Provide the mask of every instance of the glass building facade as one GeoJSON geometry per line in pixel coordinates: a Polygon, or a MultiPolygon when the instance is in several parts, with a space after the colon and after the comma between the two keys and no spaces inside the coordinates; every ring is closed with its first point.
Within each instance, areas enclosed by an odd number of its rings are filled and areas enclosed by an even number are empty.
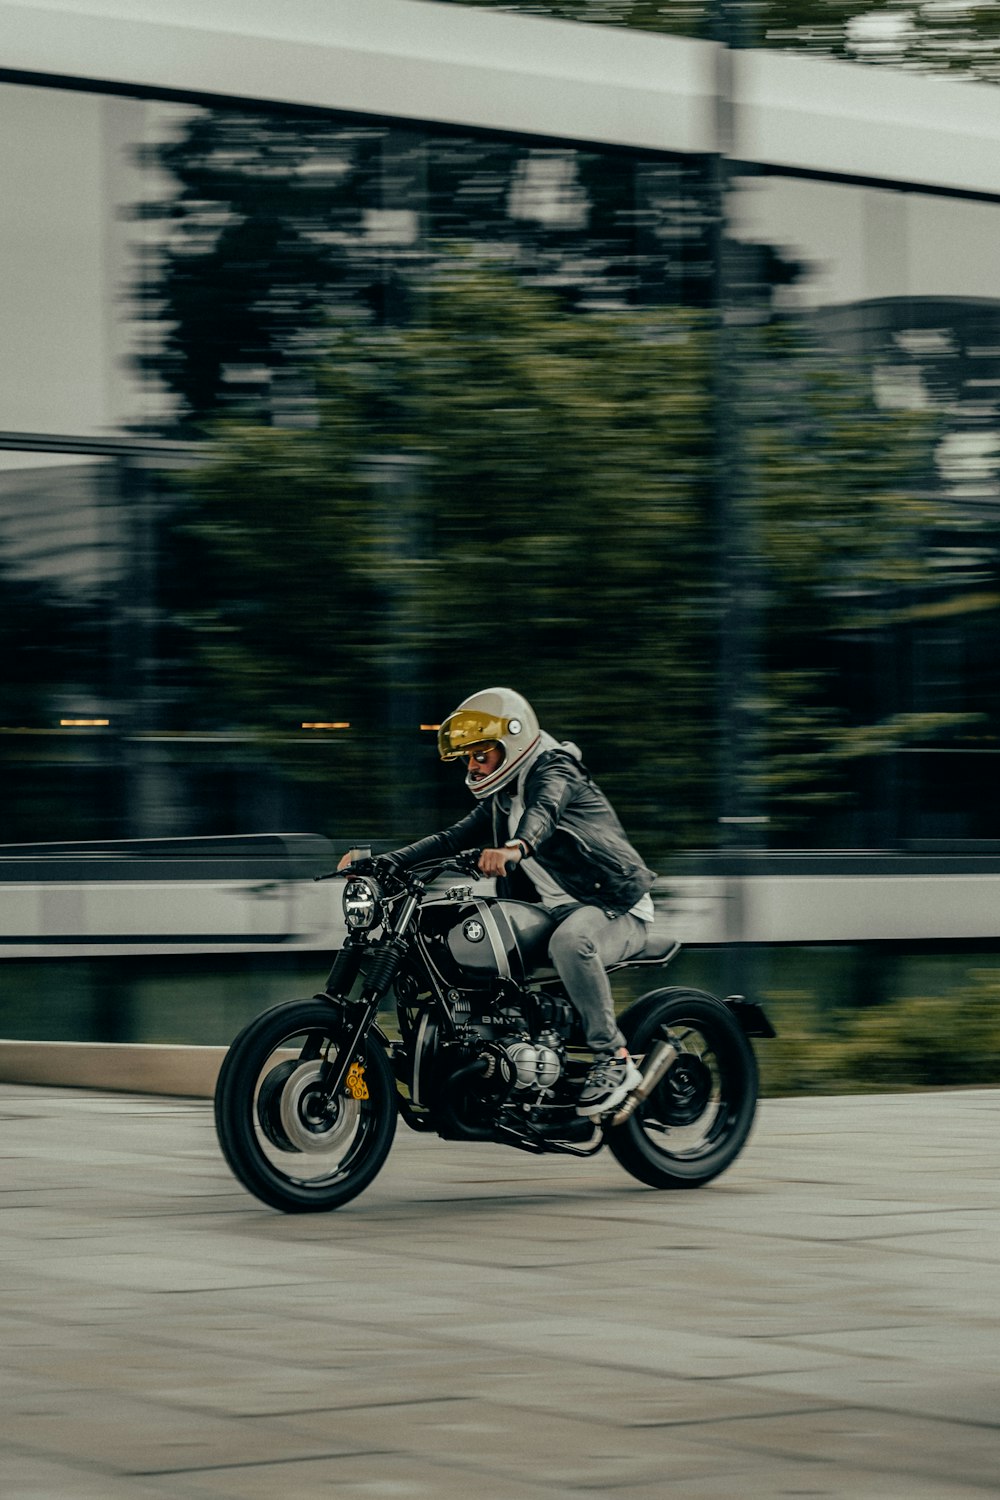
{"type": "Polygon", "coordinates": [[[461,774],[436,760],[434,726],[467,693],[493,680],[521,688],[555,736],[575,740],[660,881],[656,897],[678,920],[678,982],[750,991],[772,1005],[794,1066],[832,1005],[943,991],[962,996],[997,945],[1000,548],[1000,133],[983,89],[748,51],[730,56],[731,97],[720,97],[712,44],[398,0],[193,8],[53,0],[41,11],[0,0],[7,56],[0,86],[0,259],[0,752],[4,790],[4,1036],[223,1043],[249,1015],[323,968],[335,890],[307,878],[353,842],[391,848],[466,811],[461,774]]]}
{"type": "Polygon", "coordinates": [[[556,733],[580,739],[655,860],[718,843],[726,809],[753,814],[762,841],[775,848],[899,848],[1000,838],[990,781],[997,755],[1000,283],[995,253],[1000,204],[981,197],[733,166],[724,197],[710,156],[582,145],[275,107],[191,103],[10,83],[0,89],[5,204],[0,561],[6,642],[1,736],[11,841],[316,829],[336,839],[401,840],[461,808],[461,794],[436,764],[427,726],[482,679],[518,680],[556,733]]]}

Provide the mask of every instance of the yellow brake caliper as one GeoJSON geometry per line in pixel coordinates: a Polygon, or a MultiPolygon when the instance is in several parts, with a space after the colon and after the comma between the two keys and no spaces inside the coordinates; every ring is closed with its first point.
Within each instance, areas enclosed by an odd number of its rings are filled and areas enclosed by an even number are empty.
{"type": "Polygon", "coordinates": [[[345,1087],[350,1096],[356,1100],[369,1100],[369,1091],[365,1080],[363,1064],[355,1062],[349,1068],[345,1081],[345,1087]]]}

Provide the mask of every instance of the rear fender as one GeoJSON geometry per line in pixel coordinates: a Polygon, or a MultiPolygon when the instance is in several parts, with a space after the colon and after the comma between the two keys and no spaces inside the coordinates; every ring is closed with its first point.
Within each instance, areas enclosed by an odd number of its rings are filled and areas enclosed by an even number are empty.
{"type": "Polygon", "coordinates": [[[747,1037],[772,1038],[776,1032],[761,1006],[739,995],[731,995],[721,999],[707,992],[687,987],[676,986],[663,988],[649,992],[638,999],[624,1011],[619,1019],[626,1036],[631,1035],[648,1013],[673,1000],[686,996],[693,996],[726,1008],[737,1022],[747,1037]]]}
{"type": "Polygon", "coordinates": [[[775,1038],[777,1033],[760,1003],[750,1001],[742,995],[729,995],[722,1000],[739,1022],[746,1037],[775,1038]]]}

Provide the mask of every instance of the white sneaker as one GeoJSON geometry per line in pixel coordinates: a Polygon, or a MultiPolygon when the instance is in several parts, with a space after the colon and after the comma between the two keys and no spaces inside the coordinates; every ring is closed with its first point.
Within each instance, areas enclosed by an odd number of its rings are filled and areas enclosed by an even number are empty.
{"type": "Polygon", "coordinates": [[[621,1103],[641,1080],[642,1074],[630,1057],[621,1057],[612,1054],[598,1057],[591,1068],[581,1091],[577,1107],[577,1114],[590,1117],[607,1113],[621,1103]]]}

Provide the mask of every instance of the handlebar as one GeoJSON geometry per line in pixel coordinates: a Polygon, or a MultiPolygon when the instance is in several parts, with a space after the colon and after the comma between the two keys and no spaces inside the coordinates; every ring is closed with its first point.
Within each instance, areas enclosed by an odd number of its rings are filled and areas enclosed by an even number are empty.
{"type": "Polygon", "coordinates": [[[409,871],[397,869],[394,873],[401,878],[408,873],[418,875],[421,880],[433,879],[440,875],[450,871],[476,878],[483,878],[478,863],[482,852],[481,848],[461,851],[411,867],[409,871]]]}
{"type": "MultiPolygon", "coordinates": [[[[478,867],[483,848],[476,848],[461,851],[408,868],[397,866],[390,855],[375,855],[358,860],[341,870],[336,870],[314,877],[314,882],[338,878],[348,878],[354,875],[372,875],[381,880],[394,878],[405,886],[409,884],[406,876],[412,876],[423,882],[449,870],[475,878],[486,878],[478,867]]],[[[513,873],[517,863],[512,861],[507,863],[507,874],[513,873]]]]}

